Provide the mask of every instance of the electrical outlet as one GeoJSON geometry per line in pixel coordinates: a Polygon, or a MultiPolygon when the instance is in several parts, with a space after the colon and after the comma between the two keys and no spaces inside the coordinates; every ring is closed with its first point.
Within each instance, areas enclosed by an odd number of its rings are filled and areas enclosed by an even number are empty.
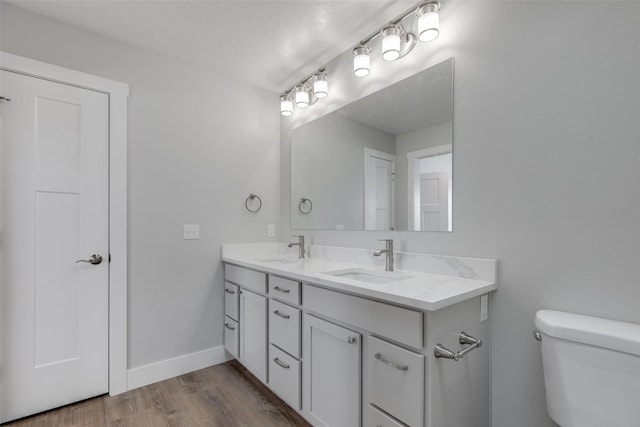
{"type": "Polygon", "coordinates": [[[184,239],[187,240],[192,240],[199,239],[199,224],[184,224],[184,239]]]}
{"type": "Polygon", "coordinates": [[[271,238],[275,237],[275,224],[268,224],[267,236],[271,238]]]}
{"type": "Polygon", "coordinates": [[[488,318],[488,294],[486,294],[481,296],[480,301],[480,322],[485,322],[488,318]]]}

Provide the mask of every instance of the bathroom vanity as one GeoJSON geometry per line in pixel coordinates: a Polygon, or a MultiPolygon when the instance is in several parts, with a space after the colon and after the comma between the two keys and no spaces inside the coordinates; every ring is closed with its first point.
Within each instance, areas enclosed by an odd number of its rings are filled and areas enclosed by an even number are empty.
{"type": "Polygon", "coordinates": [[[450,426],[490,427],[490,327],[488,317],[488,294],[496,289],[496,260],[491,260],[406,253],[394,253],[396,272],[384,271],[384,260],[374,257],[371,250],[309,245],[306,259],[298,259],[298,249],[288,249],[285,244],[233,244],[222,246],[225,268],[225,349],[313,425],[334,427],[371,426],[445,427],[450,426]],[[446,357],[436,357],[436,345],[446,357]]]}

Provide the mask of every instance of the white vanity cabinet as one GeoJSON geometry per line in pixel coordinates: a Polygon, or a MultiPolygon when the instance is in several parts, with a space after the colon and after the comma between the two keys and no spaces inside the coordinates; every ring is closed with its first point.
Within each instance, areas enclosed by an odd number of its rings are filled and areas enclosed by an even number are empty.
{"type": "Polygon", "coordinates": [[[309,314],[305,314],[303,338],[304,344],[303,390],[304,402],[303,409],[305,417],[315,426],[340,427],[361,426],[361,395],[360,391],[361,379],[361,348],[362,338],[360,334],[354,331],[337,325],[309,314]]]}
{"type": "MultiPolygon", "coordinates": [[[[237,359],[315,427],[490,427],[490,324],[486,319],[486,302],[482,303],[480,294],[431,310],[347,291],[299,274],[288,277],[286,270],[275,274],[267,267],[264,272],[231,264],[226,261],[225,318],[233,328],[234,302],[233,286],[237,286],[239,343],[237,359]],[[458,361],[435,357],[434,350],[438,343],[455,353],[467,346],[459,340],[462,331],[481,340],[483,346],[467,353],[458,361]]],[[[235,348],[233,331],[225,329],[225,348],[235,348]]]]}

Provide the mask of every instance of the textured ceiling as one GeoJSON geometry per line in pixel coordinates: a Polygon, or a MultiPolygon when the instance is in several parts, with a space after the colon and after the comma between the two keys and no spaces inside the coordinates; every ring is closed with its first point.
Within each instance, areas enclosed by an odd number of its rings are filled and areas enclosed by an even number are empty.
{"type": "Polygon", "coordinates": [[[11,0],[10,3],[34,12],[171,57],[203,66],[274,92],[280,92],[328,62],[386,23],[414,5],[415,1],[393,0],[381,1],[371,0],[349,1],[282,0],[230,1],[208,0],[203,1],[187,0],[47,0],[11,0]]]}

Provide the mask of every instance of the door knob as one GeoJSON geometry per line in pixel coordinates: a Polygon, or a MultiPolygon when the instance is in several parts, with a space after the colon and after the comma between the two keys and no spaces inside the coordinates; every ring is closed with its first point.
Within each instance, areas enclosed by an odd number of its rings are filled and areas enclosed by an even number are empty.
{"type": "Polygon", "coordinates": [[[101,263],[103,260],[102,256],[97,254],[93,254],[88,260],[84,260],[82,259],[75,261],[75,263],[79,263],[84,262],[89,263],[93,265],[97,265],[101,263]]]}

